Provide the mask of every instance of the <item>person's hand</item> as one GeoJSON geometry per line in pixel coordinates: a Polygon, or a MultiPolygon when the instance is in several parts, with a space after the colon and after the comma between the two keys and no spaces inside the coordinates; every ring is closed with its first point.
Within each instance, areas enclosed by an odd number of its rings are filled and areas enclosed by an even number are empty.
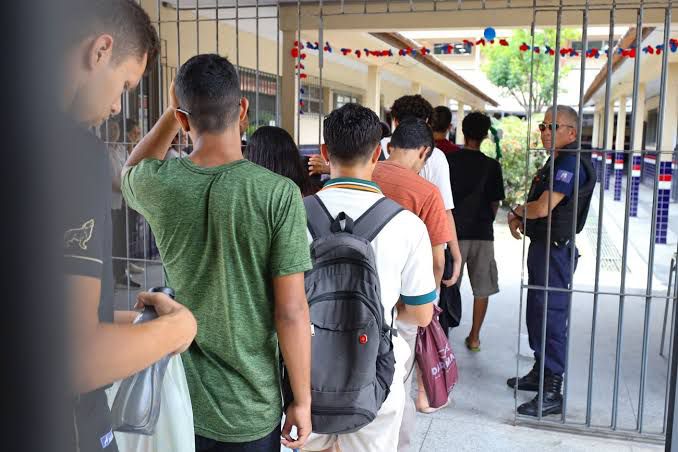
{"type": "Polygon", "coordinates": [[[173,353],[175,354],[182,353],[187,350],[195,337],[197,333],[197,322],[193,315],[188,309],[165,294],[161,293],[142,292],[137,295],[137,304],[134,308],[140,308],[144,306],[153,306],[159,317],[168,316],[172,316],[176,324],[176,331],[179,335],[179,341],[180,345],[173,353]]]}
{"type": "Polygon", "coordinates": [[[511,234],[515,239],[520,240],[522,239],[523,227],[523,221],[520,217],[513,216],[513,219],[509,221],[509,227],[511,234]]]}
{"type": "Polygon", "coordinates": [[[306,442],[312,430],[311,417],[311,407],[310,403],[298,404],[295,400],[288,408],[286,412],[284,425],[281,434],[281,444],[290,449],[301,449],[306,442]],[[296,427],[297,437],[295,440],[291,435],[292,426],[296,427]]]}
{"type": "Polygon", "coordinates": [[[176,97],[175,86],[174,81],[172,81],[169,90],[169,107],[174,110],[175,110],[180,107],[177,99],[176,97]]]}
{"type": "Polygon", "coordinates": [[[330,172],[329,166],[320,155],[313,155],[309,157],[308,167],[309,171],[309,175],[314,175],[329,174],[330,172]]]}

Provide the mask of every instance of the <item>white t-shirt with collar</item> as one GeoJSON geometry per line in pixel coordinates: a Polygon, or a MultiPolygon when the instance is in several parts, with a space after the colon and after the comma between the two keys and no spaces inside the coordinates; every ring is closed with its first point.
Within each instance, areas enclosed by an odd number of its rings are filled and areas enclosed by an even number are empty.
{"type": "MultiPolygon", "coordinates": [[[[444,205],[446,210],[454,209],[454,204],[451,187],[450,172],[449,165],[444,153],[436,147],[420,172],[419,175],[438,187],[442,197],[444,205]]],[[[382,151],[387,159],[389,155],[388,146],[392,137],[386,137],[381,140],[382,151]]]]}
{"type": "MultiPolygon", "coordinates": [[[[381,287],[381,299],[384,309],[384,322],[391,323],[391,313],[400,297],[405,304],[418,305],[434,302],[436,298],[436,287],[433,272],[431,243],[425,226],[422,220],[408,210],[403,210],[392,219],[380,232],[371,243],[375,253],[376,265],[381,287]]],[[[376,202],[385,196],[380,192],[363,191],[358,188],[332,188],[333,184],[372,188],[376,186],[373,182],[344,179],[333,179],[317,194],[329,212],[334,217],[343,212],[355,221],[376,202]]],[[[393,336],[395,358],[402,371],[410,353],[407,343],[401,337],[393,336]]],[[[313,237],[308,233],[309,244],[313,237]]]]}

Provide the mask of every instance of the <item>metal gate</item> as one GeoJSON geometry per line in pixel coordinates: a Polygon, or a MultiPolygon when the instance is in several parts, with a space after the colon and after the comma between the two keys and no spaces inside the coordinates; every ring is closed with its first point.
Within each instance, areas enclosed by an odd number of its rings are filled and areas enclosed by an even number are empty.
{"type": "MultiPolygon", "coordinates": [[[[677,6],[672,0],[635,1],[597,0],[424,0],[333,1],[313,0],[137,0],[153,17],[162,39],[162,53],[156,66],[135,91],[124,94],[122,119],[112,118],[100,133],[108,139],[111,120],[119,123],[122,136],[109,144],[128,147],[128,118],[137,120],[142,133],[146,133],[167,105],[167,89],[179,65],[193,54],[211,52],[226,54],[240,68],[242,89],[253,107],[252,125],[275,124],[296,132],[297,143],[302,144],[300,122],[317,116],[317,144],[321,143],[322,119],[328,108],[323,95],[325,52],[318,52],[317,75],[310,84],[303,71],[302,52],[296,52],[296,61],[290,61],[289,50],[311,33],[322,48],[328,23],[335,30],[343,18],[374,26],[376,31],[384,31],[379,19],[397,16],[400,23],[416,22],[424,13],[435,13],[437,28],[459,16],[481,11],[504,26],[523,26],[506,22],[512,18],[528,17],[534,42],[535,31],[545,23],[556,25],[555,56],[562,50],[561,33],[564,23],[580,27],[584,51],[580,51],[579,114],[582,119],[586,106],[585,98],[589,19],[604,17],[609,30],[608,49],[615,49],[615,26],[626,25],[641,30],[650,25],[662,31],[662,41],[661,67],[657,130],[676,126],[665,123],[667,100],[677,96],[678,86],[667,86],[673,15],[677,6]],[[283,36],[281,21],[296,21],[295,37],[283,36]],[[262,45],[272,47],[275,42],[275,58],[261,59],[262,45]],[[284,84],[294,81],[293,89],[284,84]]],[[[659,132],[656,149],[645,149],[637,139],[636,127],[643,122],[636,119],[642,62],[649,57],[640,50],[645,36],[638,31],[631,46],[637,51],[633,60],[631,139],[630,150],[613,149],[611,104],[614,58],[608,58],[602,124],[599,174],[606,177],[608,154],[626,160],[628,169],[617,174],[624,189],[623,204],[616,204],[618,213],[623,209],[620,242],[612,240],[608,230],[610,202],[603,180],[598,185],[587,228],[578,238],[578,244],[588,238],[592,271],[582,279],[581,269],[570,288],[564,290],[570,297],[568,346],[569,356],[565,377],[563,414],[558,418],[548,417],[528,418],[515,414],[515,422],[576,432],[663,441],[666,433],[672,345],[663,354],[665,338],[671,343],[676,304],[676,274],[668,262],[657,262],[657,247],[655,237],[664,232],[661,220],[664,191],[659,182],[664,170],[661,164],[654,165],[654,182],[651,191],[650,222],[646,254],[637,251],[633,211],[637,206],[635,162],[652,156],[658,164],[665,154],[673,153],[672,143],[663,142],[659,132]],[[640,255],[646,256],[645,284],[640,288],[627,285],[629,264],[640,255]],[[617,248],[618,271],[615,284],[609,285],[601,276],[613,247],[617,248]],[[585,338],[586,347],[572,346],[570,337],[585,338]],[[620,403],[622,396],[634,403],[620,403]],[[612,368],[610,375],[600,369],[612,368]]],[[[164,282],[161,262],[149,228],[144,219],[125,207],[124,253],[114,253],[114,260],[124,265],[129,278],[117,290],[117,307],[132,308],[134,291],[131,281],[136,280],[145,288],[164,282]],[[130,263],[143,268],[138,274],[130,263]]],[[[521,285],[521,314],[527,290],[543,290],[547,295],[553,288],[528,285],[525,268],[521,285]]],[[[558,104],[560,58],[555,58],[553,106],[558,104]]],[[[190,143],[180,134],[174,147],[180,153],[190,149],[190,143]]],[[[523,315],[516,329],[519,357],[523,315]]],[[[534,129],[533,112],[527,112],[529,130],[534,129]]],[[[515,371],[522,374],[525,369],[518,357],[515,371]]],[[[528,155],[541,150],[532,148],[527,135],[528,155]]],[[[583,151],[576,150],[578,168],[583,151]]],[[[526,170],[533,167],[528,156],[526,170]]],[[[523,243],[523,264],[527,246],[523,243]]],[[[516,407],[522,396],[516,393],[516,407]]],[[[577,136],[582,136],[581,120],[577,136]]]]}

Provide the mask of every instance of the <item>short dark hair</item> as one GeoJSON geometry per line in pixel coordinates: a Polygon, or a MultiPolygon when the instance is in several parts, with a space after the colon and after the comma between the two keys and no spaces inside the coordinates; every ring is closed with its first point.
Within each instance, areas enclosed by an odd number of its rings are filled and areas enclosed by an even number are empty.
{"type": "Polygon", "coordinates": [[[115,63],[131,56],[141,59],[146,54],[148,58],[147,68],[152,67],[160,51],[160,40],[148,14],[138,3],[132,0],[71,0],[66,3],[75,9],[71,10],[76,12],[69,19],[69,25],[66,29],[69,34],[67,42],[71,46],[90,35],[108,33],[114,38],[113,56],[115,63]]]}
{"type": "Polygon", "coordinates": [[[433,131],[442,133],[448,131],[452,121],[452,112],[448,107],[444,106],[439,106],[434,108],[431,116],[430,123],[431,127],[433,131]]]}
{"type": "Polygon", "coordinates": [[[290,179],[299,187],[303,194],[308,194],[310,190],[310,182],[307,169],[303,165],[300,153],[293,139],[287,131],[279,127],[267,126],[262,126],[255,131],[250,138],[245,149],[245,157],[252,162],[290,179]]]}
{"type": "Polygon", "coordinates": [[[427,122],[429,121],[433,111],[432,105],[424,98],[418,94],[416,95],[407,95],[401,97],[395,101],[391,108],[391,113],[394,119],[400,122],[404,120],[408,117],[413,117],[421,119],[427,122]]]}
{"type": "Polygon", "coordinates": [[[488,132],[491,126],[491,120],[486,114],[475,111],[470,113],[463,119],[462,126],[462,131],[464,136],[474,140],[481,141],[488,137],[488,132]]]}
{"type": "Polygon", "coordinates": [[[341,163],[350,164],[367,161],[381,140],[382,130],[378,116],[371,110],[357,104],[349,103],[333,111],[325,117],[323,128],[324,141],[327,147],[330,159],[341,163]]]}
{"type": "Polygon", "coordinates": [[[421,147],[430,147],[432,151],[435,146],[431,128],[424,120],[416,118],[408,118],[399,123],[392,136],[390,143],[394,148],[408,150],[413,149],[417,149],[421,147]]]}
{"type": "Polygon", "coordinates": [[[201,54],[191,58],[182,65],[177,73],[175,80],[175,92],[180,107],[189,112],[189,121],[198,132],[205,133],[217,133],[222,132],[233,124],[239,124],[241,92],[238,74],[235,68],[227,59],[216,54],[201,54]]]}
{"type": "Polygon", "coordinates": [[[137,120],[133,118],[126,118],[125,121],[125,133],[129,133],[132,129],[139,126],[139,124],[137,120]]]}

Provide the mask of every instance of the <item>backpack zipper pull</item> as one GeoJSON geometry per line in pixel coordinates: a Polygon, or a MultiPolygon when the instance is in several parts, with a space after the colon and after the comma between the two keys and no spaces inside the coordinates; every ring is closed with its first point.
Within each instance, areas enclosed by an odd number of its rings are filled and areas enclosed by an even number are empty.
{"type": "Polygon", "coordinates": [[[311,330],[311,337],[314,337],[315,335],[315,331],[314,324],[312,323],[310,324],[311,330]]]}

